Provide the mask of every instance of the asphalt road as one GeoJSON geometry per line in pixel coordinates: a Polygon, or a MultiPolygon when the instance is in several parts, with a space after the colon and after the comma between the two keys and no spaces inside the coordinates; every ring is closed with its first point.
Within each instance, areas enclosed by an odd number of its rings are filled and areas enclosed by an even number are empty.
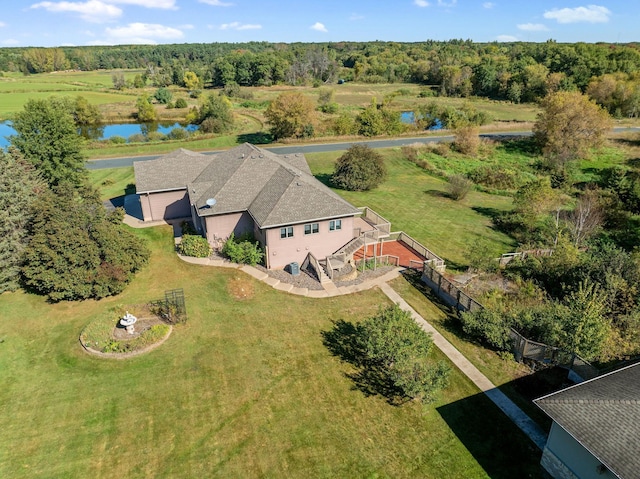
{"type": "MultiPolygon", "coordinates": [[[[288,146],[272,147],[263,147],[267,150],[277,154],[308,153],[313,153],[339,151],[348,149],[353,144],[361,144],[366,145],[372,148],[385,148],[400,147],[406,145],[418,143],[428,143],[454,140],[452,135],[441,136],[419,137],[351,142],[288,146]]],[[[161,155],[152,155],[150,156],[143,156],[129,157],[95,160],[91,160],[86,163],[87,169],[91,170],[113,168],[127,167],[132,166],[134,162],[151,160],[156,158],[161,155]]],[[[483,138],[507,137],[518,137],[529,136],[532,134],[529,130],[524,132],[509,132],[487,133],[479,135],[483,138]]],[[[632,127],[628,128],[614,128],[613,132],[640,131],[640,127],[632,127]]],[[[220,150],[212,151],[200,152],[204,154],[217,154],[220,150]]]]}

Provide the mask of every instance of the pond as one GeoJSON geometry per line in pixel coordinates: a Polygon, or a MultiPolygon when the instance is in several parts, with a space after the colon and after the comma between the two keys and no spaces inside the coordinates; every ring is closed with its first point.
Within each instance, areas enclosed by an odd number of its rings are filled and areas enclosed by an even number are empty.
{"type": "MultiPolygon", "coordinates": [[[[86,138],[93,140],[99,140],[108,139],[114,137],[121,137],[127,139],[133,135],[141,134],[145,136],[152,132],[157,132],[165,135],[177,128],[184,128],[188,131],[192,132],[197,130],[198,126],[193,124],[185,125],[175,122],[159,122],[155,123],[124,123],[110,124],[92,128],[83,129],[80,133],[86,138]]],[[[10,121],[0,122],[0,147],[4,148],[9,145],[8,137],[16,133],[10,121]]]]}
{"type": "MultiPolygon", "coordinates": [[[[416,120],[415,112],[411,111],[402,111],[400,117],[401,123],[407,124],[414,125],[416,120]]],[[[428,130],[440,130],[444,128],[440,119],[436,118],[433,123],[434,124],[426,129],[428,130]]]]}

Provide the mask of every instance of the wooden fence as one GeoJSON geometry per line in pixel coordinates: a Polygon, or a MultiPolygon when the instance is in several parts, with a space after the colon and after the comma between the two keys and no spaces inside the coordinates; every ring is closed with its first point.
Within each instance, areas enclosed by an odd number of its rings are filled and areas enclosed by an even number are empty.
{"type": "MultiPolygon", "coordinates": [[[[569,379],[575,382],[579,382],[596,377],[600,374],[598,370],[588,362],[577,355],[564,350],[528,339],[513,329],[510,329],[510,335],[514,357],[519,362],[526,358],[545,364],[556,365],[569,370],[569,379]]],[[[422,281],[444,302],[458,311],[473,312],[484,308],[484,306],[465,293],[446,278],[432,266],[425,262],[422,275],[422,281]]]]}

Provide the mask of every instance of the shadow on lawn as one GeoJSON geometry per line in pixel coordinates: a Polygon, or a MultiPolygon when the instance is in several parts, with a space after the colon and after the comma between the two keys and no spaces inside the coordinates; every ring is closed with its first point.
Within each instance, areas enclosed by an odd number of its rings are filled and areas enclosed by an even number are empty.
{"type": "Polygon", "coordinates": [[[260,131],[260,132],[245,133],[237,135],[237,140],[238,144],[250,143],[256,145],[266,145],[272,143],[273,139],[272,135],[268,132],[264,132],[260,131]]]}
{"type": "Polygon", "coordinates": [[[483,469],[490,478],[495,479],[528,478],[545,478],[539,464],[541,452],[493,403],[483,392],[473,395],[436,408],[438,413],[452,431],[483,469]]]}

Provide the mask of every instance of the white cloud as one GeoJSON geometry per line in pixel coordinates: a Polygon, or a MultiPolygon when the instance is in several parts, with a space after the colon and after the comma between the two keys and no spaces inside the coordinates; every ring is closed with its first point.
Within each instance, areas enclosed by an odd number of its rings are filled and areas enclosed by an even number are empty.
{"type": "Polygon", "coordinates": [[[99,23],[115,19],[123,14],[121,9],[113,5],[105,3],[99,0],[90,0],[86,2],[70,2],[66,1],[58,2],[54,2],[46,1],[31,5],[30,9],[35,9],[42,8],[50,12],[57,13],[61,13],[68,12],[80,14],[81,18],[87,21],[99,23]]]}
{"type": "Polygon", "coordinates": [[[548,28],[543,24],[527,23],[525,24],[519,24],[518,23],[517,28],[524,31],[548,31],[548,28]]]}
{"type": "Polygon", "coordinates": [[[457,0],[443,1],[445,0],[438,0],[438,6],[445,7],[452,7],[456,5],[457,4],[457,0]]]}
{"type": "Polygon", "coordinates": [[[0,27],[3,27],[7,25],[5,23],[0,21],[0,27]]]}
{"type": "Polygon", "coordinates": [[[258,24],[242,24],[238,22],[234,22],[227,24],[222,24],[220,27],[221,30],[239,30],[237,31],[248,30],[260,29],[263,27],[258,24]]]}
{"type": "Polygon", "coordinates": [[[10,46],[14,46],[19,44],[20,43],[18,40],[14,39],[5,39],[0,42],[3,45],[10,46]]]}
{"type": "Polygon", "coordinates": [[[431,4],[425,0],[414,0],[414,4],[419,7],[427,7],[431,4]]]}
{"type": "Polygon", "coordinates": [[[603,6],[593,5],[589,5],[585,7],[583,6],[572,8],[553,9],[544,13],[544,18],[553,19],[562,24],[583,22],[594,23],[607,23],[612,12],[603,6]]]}
{"type": "Polygon", "coordinates": [[[514,42],[518,41],[518,38],[514,36],[508,35],[499,35],[495,38],[499,42],[514,42]]]}
{"type": "Polygon", "coordinates": [[[108,28],[105,31],[110,40],[114,43],[124,44],[154,44],[159,40],[176,40],[183,37],[183,31],[158,24],[135,23],[131,23],[124,27],[108,28]]]}
{"type": "Polygon", "coordinates": [[[178,28],[182,30],[191,30],[195,28],[195,26],[191,24],[182,24],[184,25],[179,25],[178,28]]]}
{"type": "Polygon", "coordinates": [[[485,2],[482,4],[483,8],[487,9],[491,9],[496,6],[496,4],[492,2],[485,2]]]}
{"type": "Polygon", "coordinates": [[[231,6],[234,4],[229,2],[224,2],[220,0],[199,0],[199,2],[213,6],[217,6],[224,7],[231,6]]]}
{"type": "Polygon", "coordinates": [[[311,29],[322,32],[328,32],[328,31],[324,24],[320,23],[321,22],[317,22],[309,28],[311,28],[311,29]]]}
{"type": "Polygon", "coordinates": [[[124,4],[131,5],[140,6],[148,8],[171,9],[176,9],[177,7],[175,6],[176,0],[103,0],[107,3],[118,4],[124,4]]]}

